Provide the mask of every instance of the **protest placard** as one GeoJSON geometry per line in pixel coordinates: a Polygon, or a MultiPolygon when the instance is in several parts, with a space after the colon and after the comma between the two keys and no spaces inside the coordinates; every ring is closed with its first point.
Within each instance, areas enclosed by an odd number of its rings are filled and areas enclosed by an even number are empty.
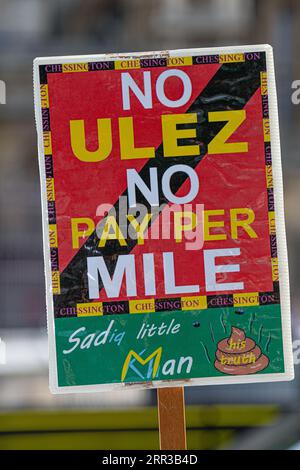
{"type": "Polygon", "coordinates": [[[43,58],[35,59],[34,66],[35,107],[37,125],[42,197],[44,244],[50,353],[50,384],[53,392],[93,391],[131,387],[150,387],[257,382],[292,379],[293,375],[290,322],[288,272],[285,235],[278,117],[272,49],[264,45],[229,48],[181,50],[145,53],[43,58]]]}

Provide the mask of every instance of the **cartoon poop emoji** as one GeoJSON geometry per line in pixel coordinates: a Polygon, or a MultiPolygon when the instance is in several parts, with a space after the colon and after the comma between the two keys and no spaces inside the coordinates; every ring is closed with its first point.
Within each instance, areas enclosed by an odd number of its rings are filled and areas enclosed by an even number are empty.
{"type": "Polygon", "coordinates": [[[253,374],[266,368],[269,363],[269,359],[262,352],[260,348],[253,339],[247,338],[244,331],[236,327],[232,327],[230,338],[225,338],[218,343],[218,348],[216,352],[216,359],[214,365],[221,373],[232,375],[244,375],[253,374]]]}

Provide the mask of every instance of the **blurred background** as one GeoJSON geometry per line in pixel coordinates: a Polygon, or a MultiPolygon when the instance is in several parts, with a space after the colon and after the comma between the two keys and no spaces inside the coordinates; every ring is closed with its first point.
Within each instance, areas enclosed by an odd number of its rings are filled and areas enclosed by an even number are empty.
{"type": "MultiPolygon", "coordinates": [[[[292,83],[300,78],[300,0],[17,0],[0,0],[0,79],[6,83],[6,104],[0,106],[0,336],[6,343],[6,364],[0,364],[0,449],[60,449],[153,449],[158,448],[158,441],[155,392],[132,391],[97,394],[52,396],[48,389],[46,318],[39,179],[32,85],[32,59],[38,56],[84,54],[267,43],[274,47],[279,104],[292,303],[293,337],[300,340],[300,286],[297,281],[300,277],[300,163],[299,156],[300,134],[300,105],[292,103],[292,83]]],[[[188,443],[190,449],[300,449],[300,365],[296,367],[296,379],[292,383],[186,388],[188,443]]],[[[295,357],[300,354],[300,341],[295,343],[295,357]]]]}

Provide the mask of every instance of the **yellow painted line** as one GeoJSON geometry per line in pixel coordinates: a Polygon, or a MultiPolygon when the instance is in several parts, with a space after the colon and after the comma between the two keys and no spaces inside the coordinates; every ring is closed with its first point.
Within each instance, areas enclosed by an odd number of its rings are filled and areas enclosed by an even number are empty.
{"type": "MultiPolygon", "coordinates": [[[[86,410],[78,411],[38,411],[4,412],[0,413],[0,450],[40,450],[44,449],[59,450],[92,450],[111,449],[154,450],[159,448],[158,437],[157,407],[137,408],[129,410],[103,411],[86,410]]],[[[192,450],[197,449],[220,449],[233,440],[236,430],[227,428],[240,426],[247,427],[256,427],[270,425],[278,418],[280,410],[276,405],[219,405],[217,406],[188,406],[186,410],[188,448],[192,450]],[[198,429],[202,427],[207,427],[212,429],[198,429]]]]}

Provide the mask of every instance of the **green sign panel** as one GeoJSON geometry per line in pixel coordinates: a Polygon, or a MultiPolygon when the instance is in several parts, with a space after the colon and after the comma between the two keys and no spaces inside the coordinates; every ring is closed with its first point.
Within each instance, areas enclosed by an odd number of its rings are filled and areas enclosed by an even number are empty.
{"type": "Polygon", "coordinates": [[[284,372],[282,337],[280,307],[267,305],[262,309],[255,307],[249,307],[246,313],[241,313],[235,308],[195,311],[177,311],[140,315],[129,315],[126,319],[121,315],[88,318],[64,319],[56,319],[57,340],[58,378],[60,386],[96,385],[100,382],[104,384],[146,382],[153,385],[153,381],[174,380],[184,379],[187,383],[193,379],[209,377],[223,378],[226,368],[230,369],[229,352],[242,351],[233,358],[231,368],[237,368],[245,374],[266,373],[278,374],[284,372]],[[229,341],[226,352],[221,345],[229,341]],[[248,346],[243,348],[239,342],[245,341],[248,346]]]}

